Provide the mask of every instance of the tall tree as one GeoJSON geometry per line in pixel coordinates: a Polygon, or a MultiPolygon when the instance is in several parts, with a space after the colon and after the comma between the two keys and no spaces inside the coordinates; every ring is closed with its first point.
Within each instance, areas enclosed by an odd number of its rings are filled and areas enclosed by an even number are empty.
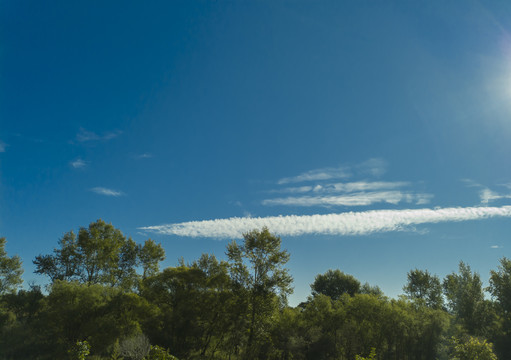
{"type": "Polygon", "coordinates": [[[500,265],[497,271],[492,270],[490,273],[490,285],[488,289],[493,297],[496,301],[498,313],[501,321],[500,328],[496,335],[496,339],[495,343],[497,352],[500,358],[511,358],[511,260],[503,257],[500,261],[500,265]]]}
{"type": "Polygon", "coordinates": [[[52,283],[58,280],[77,280],[89,284],[106,284],[123,288],[128,290],[134,289],[137,284],[139,277],[135,269],[141,264],[145,276],[158,272],[158,264],[166,257],[162,246],[149,239],[143,245],[137,244],[131,238],[127,238],[120,230],[100,219],[92,223],[87,228],[81,227],[77,237],[72,230],[65,234],[59,241],[59,248],[54,249],[53,254],[41,255],[37,256],[33,262],[36,266],[35,273],[46,275],[50,277],[52,283]]]}
{"type": "Polygon", "coordinates": [[[145,241],[144,245],[140,247],[139,255],[141,264],[143,269],[143,278],[156,274],[159,270],[159,263],[165,259],[165,252],[161,245],[162,244],[156,244],[153,240],[149,239],[145,241]]]}
{"type": "Polygon", "coordinates": [[[20,257],[16,255],[11,257],[8,256],[5,250],[6,238],[0,238],[0,295],[7,293],[15,292],[18,287],[22,284],[22,279],[21,277],[23,273],[22,264],[20,257]]]}
{"type": "Polygon", "coordinates": [[[443,305],[442,286],[439,277],[435,275],[432,275],[426,270],[415,269],[408,272],[407,277],[407,283],[403,289],[408,297],[413,300],[423,301],[426,306],[436,309],[440,309],[443,305]]]}
{"type": "Polygon", "coordinates": [[[64,234],[62,238],[59,241],[59,248],[55,248],[52,255],[39,255],[32,261],[36,266],[35,273],[46,275],[50,278],[52,282],[59,280],[72,280],[76,279],[80,276],[81,268],[80,269],[81,258],[78,247],[76,235],[73,231],[64,234]]]}
{"type": "Polygon", "coordinates": [[[354,277],[352,275],[346,274],[338,269],[334,270],[329,269],[326,273],[317,275],[314,282],[310,285],[313,295],[323,294],[335,300],[339,299],[343,294],[347,294],[353,296],[360,291],[361,283],[354,277]]]}
{"type": "Polygon", "coordinates": [[[287,297],[292,291],[291,285],[292,277],[284,266],[289,261],[289,253],[285,250],[281,250],[281,238],[270,233],[266,227],[260,231],[254,230],[243,235],[244,241],[240,246],[234,241],[227,246],[227,255],[229,260],[231,276],[235,287],[238,287],[239,293],[247,296],[248,314],[248,326],[247,330],[248,336],[244,354],[244,359],[251,359],[257,356],[256,343],[263,335],[267,335],[268,329],[267,325],[270,321],[270,317],[277,309],[280,300],[285,301],[287,297]]]}
{"type": "Polygon", "coordinates": [[[484,298],[482,282],[478,273],[473,273],[470,267],[461,261],[459,264],[459,269],[458,273],[452,273],[446,276],[443,283],[444,293],[447,299],[449,308],[456,318],[458,323],[462,324],[470,335],[485,335],[486,328],[491,320],[491,316],[489,303],[484,298]]]}

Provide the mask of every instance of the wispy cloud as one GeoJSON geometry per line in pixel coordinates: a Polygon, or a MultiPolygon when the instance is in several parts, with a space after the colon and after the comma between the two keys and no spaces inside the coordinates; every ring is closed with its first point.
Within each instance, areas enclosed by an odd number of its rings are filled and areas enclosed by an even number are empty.
{"type": "Polygon", "coordinates": [[[347,178],[351,176],[349,169],[345,167],[338,167],[336,168],[327,168],[312,170],[293,177],[288,177],[280,179],[278,182],[279,185],[293,183],[324,180],[336,179],[347,178]]]}
{"type": "Polygon", "coordinates": [[[91,191],[101,195],[117,197],[122,196],[125,194],[123,192],[106,188],[102,187],[94,187],[96,188],[92,188],[91,191]]]}
{"type": "Polygon", "coordinates": [[[378,158],[372,158],[358,165],[357,168],[358,172],[369,175],[377,177],[382,176],[387,170],[388,165],[386,161],[382,159],[378,158]]]}
{"type": "Polygon", "coordinates": [[[349,193],[359,191],[367,191],[386,190],[397,189],[411,185],[409,184],[411,183],[402,181],[398,182],[387,182],[381,181],[377,182],[363,181],[356,181],[358,182],[338,183],[325,183],[312,186],[289,187],[280,189],[276,189],[269,191],[272,193],[307,193],[309,192],[317,194],[324,193],[349,193]]]}
{"type": "Polygon", "coordinates": [[[83,128],[81,128],[76,136],[76,140],[80,142],[101,141],[105,141],[110,140],[119,136],[123,132],[118,130],[110,132],[105,133],[101,135],[97,135],[99,134],[89,131],[83,128]]]}
{"type": "Polygon", "coordinates": [[[494,245],[490,246],[490,248],[495,249],[500,249],[503,247],[498,245],[497,245],[494,245]]]}
{"type": "Polygon", "coordinates": [[[144,153],[142,154],[137,155],[136,154],[135,159],[141,159],[152,158],[153,156],[152,154],[148,153],[144,153]]]}
{"type": "Polygon", "coordinates": [[[402,189],[413,185],[408,181],[375,181],[366,179],[348,182],[335,182],[331,180],[355,176],[360,177],[381,177],[387,170],[387,162],[379,158],[373,158],[356,165],[318,169],[306,172],[297,176],[280,179],[276,184],[289,186],[272,189],[267,193],[280,194],[292,194],[292,196],[261,200],[263,205],[304,206],[366,206],[378,203],[385,203],[396,204],[404,202],[420,205],[428,204],[434,196],[426,193],[419,193],[411,190],[402,189]],[[312,182],[312,184],[290,186],[287,184],[302,183],[304,182],[312,182]]]}
{"type": "Polygon", "coordinates": [[[85,161],[79,158],[75,160],[70,162],[70,164],[73,168],[77,169],[85,167],[88,164],[85,161]]]}
{"type": "Polygon", "coordinates": [[[8,145],[2,141],[0,139],[0,153],[4,153],[5,152],[8,145]]]}
{"type": "Polygon", "coordinates": [[[382,210],[322,215],[284,216],[259,218],[236,218],[196,221],[156,226],[143,227],[138,229],[169,235],[174,235],[190,237],[241,238],[243,233],[266,226],[273,232],[282,236],[298,236],[307,234],[350,235],[366,235],[379,232],[404,231],[415,225],[432,223],[455,222],[485,219],[495,217],[511,217],[511,206],[503,206],[501,207],[476,207],[429,209],[382,210]]]}
{"type": "Polygon", "coordinates": [[[491,190],[487,188],[483,188],[479,193],[482,205],[483,204],[487,204],[492,201],[503,199],[511,199],[511,194],[500,194],[491,190]]]}
{"type": "Polygon", "coordinates": [[[416,194],[397,191],[383,191],[381,192],[359,192],[346,195],[334,196],[308,196],[267,199],[262,201],[262,205],[276,205],[309,206],[330,206],[334,205],[343,206],[365,206],[377,203],[384,203],[397,204],[403,202],[410,203],[415,202],[418,204],[424,204],[428,203],[432,196],[428,194],[416,194]]]}
{"type": "Polygon", "coordinates": [[[402,181],[396,182],[388,182],[380,181],[376,182],[362,181],[357,182],[341,183],[319,185],[313,188],[314,192],[344,192],[348,193],[358,191],[373,191],[386,189],[386,190],[403,188],[410,185],[410,183],[402,181]]]}
{"type": "Polygon", "coordinates": [[[290,187],[278,189],[269,190],[268,192],[271,193],[306,193],[311,191],[315,188],[312,186],[302,186],[298,187],[290,187]]]}

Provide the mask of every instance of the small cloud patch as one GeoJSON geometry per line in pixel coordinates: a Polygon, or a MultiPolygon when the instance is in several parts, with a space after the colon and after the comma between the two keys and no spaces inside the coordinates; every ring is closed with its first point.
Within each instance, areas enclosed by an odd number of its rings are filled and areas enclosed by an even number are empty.
{"type": "Polygon", "coordinates": [[[92,188],[91,191],[98,194],[106,196],[117,197],[123,196],[124,194],[123,192],[115,190],[102,187],[94,187],[96,188],[92,188]]]}

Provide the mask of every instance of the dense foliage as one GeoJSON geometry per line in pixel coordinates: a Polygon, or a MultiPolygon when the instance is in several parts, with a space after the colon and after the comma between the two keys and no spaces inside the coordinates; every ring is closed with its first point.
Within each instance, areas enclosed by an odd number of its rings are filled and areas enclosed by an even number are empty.
{"type": "Polygon", "coordinates": [[[360,283],[356,278],[337,269],[316,276],[308,300],[295,307],[288,306],[286,300],[292,289],[292,278],[285,266],[291,255],[281,248],[281,239],[271,234],[267,228],[246,233],[242,243],[231,242],[226,249],[226,261],[218,260],[214,255],[204,254],[195,261],[160,270],[159,263],[166,257],[162,247],[151,240],[139,245],[110,224],[99,220],[75,233],[65,233],[51,254],[37,256],[34,260],[36,272],[47,276],[50,282],[42,289],[36,286],[21,290],[22,261],[16,256],[9,257],[5,249],[6,240],[0,237],[0,359],[225,359],[240,360],[263,359],[347,359],[410,360],[451,359],[511,359],[511,261],[503,257],[497,270],[491,272],[489,288],[484,289],[479,275],[462,262],[457,273],[448,274],[443,280],[425,270],[414,269],[409,272],[403,296],[389,300],[378,287],[360,283]],[[492,300],[485,298],[485,289],[491,294],[492,300]]]}

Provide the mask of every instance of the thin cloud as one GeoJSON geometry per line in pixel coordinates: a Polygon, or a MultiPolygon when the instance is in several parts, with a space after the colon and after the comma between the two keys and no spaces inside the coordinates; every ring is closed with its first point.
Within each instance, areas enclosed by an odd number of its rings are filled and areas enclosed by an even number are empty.
{"type": "Polygon", "coordinates": [[[276,189],[268,191],[270,193],[306,193],[311,191],[315,188],[311,186],[301,186],[299,187],[289,187],[280,189],[276,189]]]}
{"type": "Polygon", "coordinates": [[[288,188],[277,189],[269,191],[271,193],[294,193],[296,194],[312,192],[317,194],[324,193],[348,193],[360,191],[365,191],[386,190],[397,189],[411,185],[409,184],[411,183],[402,181],[396,182],[387,182],[381,181],[377,182],[361,181],[356,182],[340,183],[328,183],[320,185],[312,186],[286,187],[288,188]]]}
{"type": "Polygon", "coordinates": [[[259,218],[236,218],[196,221],[156,226],[141,227],[139,229],[167,235],[175,235],[189,237],[234,238],[241,238],[242,234],[254,229],[266,226],[273,232],[282,236],[298,236],[307,234],[346,235],[367,235],[381,232],[404,231],[416,225],[432,223],[455,222],[486,219],[496,217],[511,217],[511,206],[503,206],[501,207],[478,207],[431,209],[379,210],[322,215],[284,216],[259,218]]]}
{"type": "Polygon", "coordinates": [[[432,196],[428,194],[419,194],[407,193],[399,191],[385,191],[381,192],[360,192],[347,195],[333,196],[308,196],[267,199],[262,201],[263,205],[310,206],[367,206],[376,203],[389,203],[395,205],[402,202],[410,203],[415,202],[418,204],[424,204],[428,203],[432,196]]]}
{"type": "Polygon", "coordinates": [[[503,247],[498,245],[497,245],[493,245],[489,247],[493,249],[499,249],[503,247]]]}
{"type": "Polygon", "coordinates": [[[71,162],[70,161],[70,165],[74,168],[77,169],[85,167],[87,164],[88,163],[79,158],[71,162]]]}
{"type": "Polygon", "coordinates": [[[483,188],[479,193],[482,205],[483,204],[487,204],[492,201],[503,199],[509,199],[511,198],[511,194],[500,194],[491,190],[487,188],[483,188]]]}
{"type": "Polygon", "coordinates": [[[89,131],[83,128],[80,128],[79,132],[76,136],[76,140],[80,142],[102,141],[105,141],[110,140],[119,136],[122,132],[118,130],[111,132],[104,133],[103,135],[99,135],[91,131],[89,131]]]}
{"type": "Polygon", "coordinates": [[[122,196],[125,194],[120,191],[110,189],[102,187],[94,187],[96,188],[92,188],[91,191],[101,195],[116,197],[122,196]]]}
{"type": "Polygon", "coordinates": [[[382,176],[385,172],[386,174],[387,168],[388,166],[386,161],[382,159],[378,158],[373,158],[364,162],[357,166],[357,168],[361,173],[366,174],[377,177],[382,176]]]}
{"type": "Polygon", "coordinates": [[[411,185],[409,184],[411,183],[402,181],[396,182],[387,182],[383,181],[375,182],[361,181],[356,182],[344,183],[335,183],[333,184],[319,185],[313,189],[316,192],[344,192],[348,193],[358,191],[368,191],[397,189],[411,185]]]}
{"type": "Polygon", "coordinates": [[[0,153],[4,153],[5,152],[8,145],[2,141],[0,139],[0,153]]]}
{"type": "Polygon", "coordinates": [[[148,153],[144,153],[142,154],[137,155],[136,154],[135,159],[141,159],[152,158],[153,156],[152,154],[148,153]]]}
{"type": "Polygon", "coordinates": [[[347,178],[351,176],[348,168],[344,167],[339,167],[337,168],[327,168],[312,170],[293,177],[288,177],[280,179],[277,183],[280,185],[292,183],[297,183],[310,181],[314,181],[334,179],[347,178]]]}

